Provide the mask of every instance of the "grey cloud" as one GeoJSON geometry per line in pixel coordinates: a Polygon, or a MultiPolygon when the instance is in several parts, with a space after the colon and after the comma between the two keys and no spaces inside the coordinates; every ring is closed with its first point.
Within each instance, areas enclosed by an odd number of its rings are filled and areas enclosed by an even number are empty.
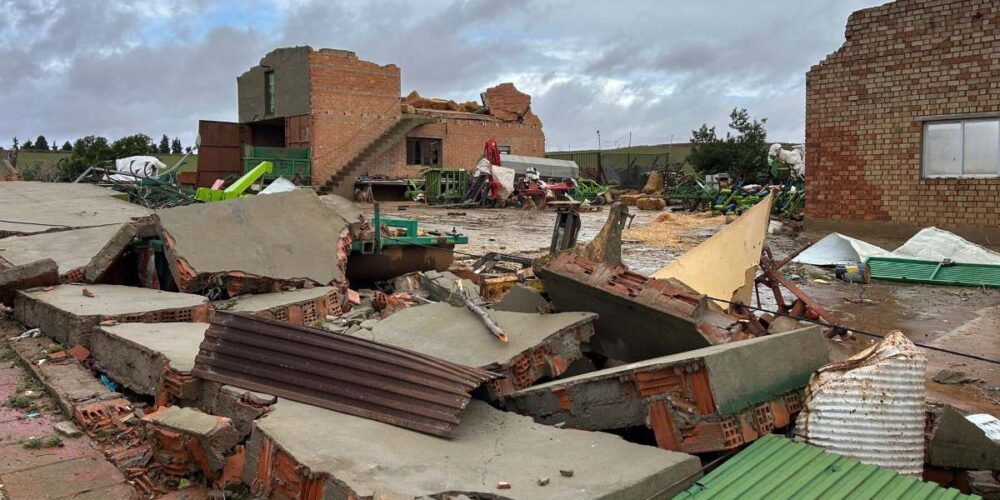
{"type": "Polygon", "coordinates": [[[45,135],[62,140],[95,133],[113,136],[140,131],[153,135],[167,133],[191,142],[198,119],[236,119],[235,78],[273,47],[300,44],[348,49],[381,64],[394,63],[402,67],[403,93],[416,89],[423,95],[474,100],[485,87],[509,78],[522,88],[534,88],[533,105],[544,121],[549,148],[594,147],[596,128],[607,138],[626,138],[631,130],[635,144],[685,140],[703,121],[724,129],[733,106],[747,107],[755,117],[768,117],[769,135],[776,140],[802,140],[804,112],[804,72],[840,45],[848,13],[876,2],[870,0],[750,2],[731,1],[689,2],[653,0],[622,3],[561,0],[546,2],[431,1],[413,2],[293,2],[269,30],[216,27],[201,33],[192,20],[216,4],[211,0],[173,0],[167,5],[179,14],[164,25],[167,33],[153,44],[144,41],[145,10],[121,1],[56,0],[45,2],[0,0],[0,11],[13,13],[0,22],[0,101],[6,119],[0,121],[0,144],[7,144],[11,136],[45,135]],[[620,83],[631,103],[607,90],[620,83]]]}

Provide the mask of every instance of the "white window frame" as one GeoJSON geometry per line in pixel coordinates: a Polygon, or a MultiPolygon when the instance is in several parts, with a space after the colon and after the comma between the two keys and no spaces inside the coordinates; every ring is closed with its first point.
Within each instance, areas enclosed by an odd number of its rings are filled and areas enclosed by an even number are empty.
{"type": "MultiPolygon", "coordinates": [[[[983,179],[1000,178],[1000,153],[998,153],[994,174],[968,174],[964,173],[965,165],[965,125],[968,123],[991,122],[996,122],[1000,125],[1000,118],[994,117],[987,118],[952,119],[944,120],[927,120],[922,123],[921,146],[921,177],[929,179],[983,179]],[[927,152],[928,145],[926,139],[928,127],[932,125],[942,125],[944,124],[960,124],[960,160],[961,172],[957,174],[928,174],[927,171],[929,156],[927,152]]],[[[999,145],[1000,143],[1000,126],[998,126],[998,132],[997,139],[999,145]]]]}

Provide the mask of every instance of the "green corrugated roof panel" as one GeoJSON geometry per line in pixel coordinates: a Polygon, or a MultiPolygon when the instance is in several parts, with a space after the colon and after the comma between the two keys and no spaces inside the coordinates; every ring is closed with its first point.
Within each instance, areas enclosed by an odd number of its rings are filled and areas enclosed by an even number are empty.
{"type": "Polygon", "coordinates": [[[796,442],[778,435],[771,434],[764,436],[705,476],[686,491],[673,498],[678,499],[765,499],[769,500],[782,499],[908,499],[945,500],[982,498],[974,495],[965,495],[953,488],[946,488],[889,470],[870,465],[802,443],[796,442]]]}
{"type": "Polygon", "coordinates": [[[954,263],[944,264],[936,261],[918,260],[893,257],[870,257],[867,261],[873,279],[882,279],[900,281],[949,285],[1000,287],[1000,265],[954,263]]]}

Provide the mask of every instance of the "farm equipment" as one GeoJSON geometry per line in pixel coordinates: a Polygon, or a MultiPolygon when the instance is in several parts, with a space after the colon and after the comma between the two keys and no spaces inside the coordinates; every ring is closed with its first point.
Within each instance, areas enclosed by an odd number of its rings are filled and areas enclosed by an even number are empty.
{"type": "Polygon", "coordinates": [[[367,236],[353,241],[347,267],[347,278],[352,283],[368,283],[387,279],[410,272],[434,269],[440,271],[447,270],[454,258],[453,250],[456,244],[468,244],[468,236],[453,231],[449,233],[422,230],[415,219],[387,218],[381,216],[379,204],[375,203],[372,221],[373,231],[367,236]]]}
{"type": "Polygon", "coordinates": [[[600,184],[595,181],[588,179],[577,179],[575,188],[572,192],[572,195],[575,200],[580,202],[589,201],[590,203],[599,205],[605,202],[604,194],[609,191],[608,187],[600,184]]]}
{"type": "Polygon", "coordinates": [[[246,190],[261,178],[269,174],[273,171],[273,164],[268,161],[262,161],[257,166],[250,170],[225,189],[221,189],[221,184],[218,180],[213,188],[198,188],[195,194],[195,200],[202,202],[211,202],[229,200],[243,196],[246,190]]]}

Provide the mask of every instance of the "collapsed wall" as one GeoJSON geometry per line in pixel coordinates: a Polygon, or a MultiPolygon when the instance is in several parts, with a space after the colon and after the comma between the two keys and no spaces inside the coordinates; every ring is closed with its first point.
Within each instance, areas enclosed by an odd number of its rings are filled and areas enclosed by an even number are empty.
{"type": "Polygon", "coordinates": [[[80,344],[89,347],[92,330],[103,321],[113,321],[123,323],[202,322],[208,321],[210,306],[206,297],[188,294],[116,285],[88,284],[84,286],[68,284],[46,288],[18,291],[14,300],[15,318],[30,326],[40,328],[42,332],[66,346],[80,344]]]}
{"type": "Polygon", "coordinates": [[[554,381],[517,391],[506,399],[507,407],[542,423],[586,430],[610,430],[644,426],[652,429],[661,448],[692,453],[700,453],[733,449],[775,429],[787,426],[801,407],[801,388],[805,386],[812,372],[829,361],[829,350],[818,326],[800,330],[699,349],[692,351],[638,362],[554,381]]]}
{"type": "Polygon", "coordinates": [[[476,498],[561,499],[623,499],[668,497],[688,487],[700,476],[698,457],[630,443],[610,434],[564,430],[534,423],[528,418],[494,409],[482,401],[472,401],[464,412],[454,439],[446,440],[359,417],[283,400],[265,417],[255,422],[247,448],[247,458],[242,477],[245,484],[254,485],[254,494],[270,493],[274,497],[303,498],[371,498],[380,493],[409,497],[461,494],[476,498]]]}

